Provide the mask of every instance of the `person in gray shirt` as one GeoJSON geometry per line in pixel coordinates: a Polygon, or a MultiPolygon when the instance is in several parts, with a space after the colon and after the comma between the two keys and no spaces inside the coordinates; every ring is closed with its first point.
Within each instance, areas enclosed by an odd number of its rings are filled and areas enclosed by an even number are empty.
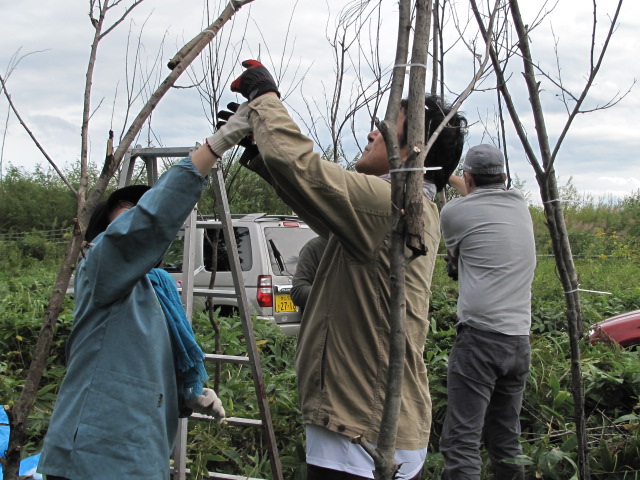
{"type": "Polygon", "coordinates": [[[519,442],[520,428],[519,416],[530,363],[531,287],[536,261],[532,221],[523,193],[516,189],[506,190],[504,157],[499,150],[489,145],[478,145],[468,151],[463,166],[463,186],[449,182],[465,195],[446,204],[441,211],[441,226],[450,261],[457,264],[459,285],[457,337],[449,357],[447,381],[448,395],[447,410],[439,449],[446,459],[442,479],[480,480],[481,470],[480,443],[484,440],[496,478],[501,480],[524,479],[524,466],[501,461],[511,459],[522,453],[519,442]]]}
{"type": "Polygon", "coordinates": [[[309,298],[315,276],[328,241],[320,235],[308,241],[301,249],[295,273],[292,280],[291,296],[294,303],[299,308],[302,313],[309,298]]]}

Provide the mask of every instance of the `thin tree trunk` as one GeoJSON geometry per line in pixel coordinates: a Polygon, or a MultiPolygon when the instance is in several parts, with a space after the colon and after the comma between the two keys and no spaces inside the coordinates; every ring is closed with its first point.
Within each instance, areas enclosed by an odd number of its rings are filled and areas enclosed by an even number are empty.
{"type": "MultiPolygon", "coordinates": [[[[375,467],[374,476],[375,480],[390,480],[394,478],[399,466],[395,464],[395,445],[403,379],[405,338],[404,321],[406,310],[404,283],[405,268],[404,257],[404,222],[399,207],[404,200],[402,190],[399,186],[396,179],[392,176],[392,227],[390,242],[391,269],[390,274],[390,348],[385,400],[377,446],[375,450],[368,444],[367,439],[360,439],[360,443],[373,459],[375,467]]],[[[393,76],[385,119],[378,125],[385,142],[389,159],[390,169],[397,169],[401,167],[401,161],[397,136],[397,122],[404,84],[411,26],[411,9],[410,0],[399,0],[399,25],[393,76]]]]}
{"type": "Polygon", "coordinates": [[[541,155],[543,161],[541,166],[528,139],[510,94],[498,55],[487,34],[475,0],[470,0],[471,6],[485,41],[489,47],[491,58],[500,89],[514,126],[529,161],[534,169],[539,186],[558,271],[565,295],[567,310],[567,321],[571,353],[571,373],[574,404],[574,419],[576,426],[578,445],[578,466],[581,480],[590,479],[587,451],[587,441],[585,423],[583,382],[581,371],[579,341],[582,334],[582,323],[578,291],[577,276],[557,188],[548,136],[539,94],[539,87],[534,75],[532,56],[530,49],[527,29],[522,20],[517,0],[509,0],[512,18],[519,40],[518,47],[522,55],[524,67],[524,78],[528,89],[541,155]]]}
{"type": "Polygon", "coordinates": [[[528,33],[522,19],[517,0],[510,0],[511,13],[519,41],[519,48],[522,54],[525,73],[524,77],[528,89],[545,173],[544,177],[537,179],[541,190],[547,223],[551,236],[558,270],[565,294],[569,337],[571,352],[571,372],[574,407],[574,418],[578,440],[578,465],[581,479],[586,480],[590,478],[588,459],[588,447],[585,420],[583,380],[581,370],[581,356],[579,342],[582,335],[582,324],[577,275],[558,192],[549,143],[549,139],[541,104],[538,84],[535,77],[532,54],[529,48],[528,33]]]}
{"type": "MultiPolygon", "coordinates": [[[[66,252],[46,309],[42,327],[38,337],[23,389],[16,405],[7,411],[11,427],[8,448],[6,454],[6,462],[3,467],[6,480],[18,479],[23,444],[27,441],[27,429],[29,413],[33,407],[50,352],[58,317],[63,305],[64,298],[83,240],[83,234],[76,218],[73,234],[66,252]]],[[[81,176],[80,183],[77,193],[78,213],[84,209],[88,177],[87,173],[88,129],[90,114],[90,96],[97,51],[101,36],[107,5],[99,10],[98,19],[93,18],[91,10],[90,14],[94,28],[94,33],[86,75],[81,133],[81,176]]]]}
{"type": "Polygon", "coordinates": [[[578,278],[568,238],[568,234],[559,197],[555,174],[555,170],[551,166],[545,183],[538,179],[545,212],[546,221],[550,234],[558,273],[562,284],[565,297],[567,320],[571,358],[571,380],[574,409],[574,419],[578,444],[578,467],[581,480],[590,480],[590,471],[588,459],[588,444],[585,414],[584,382],[581,370],[581,354],[579,342],[583,332],[583,326],[578,287],[578,278]]]}
{"type": "MultiPolygon", "coordinates": [[[[429,149],[448,122],[471,92],[484,71],[488,60],[488,51],[478,71],[439,126],[425,140],[425,96],[426,70],[432,4],[432,0],[416,0],[416,21],[411,64],[407,130],[407,141],[408,158],[404,166],[400,157],[397,136],[397,122],[404,80],[411,23],[409,14],[410,6],[408,1],[400,1],[399,29],[393,80],[385,120],[379,126],[387,147],[391,176],[392,222],[390,236],[390,316],[389,363],[380,433],[376,450],[372,449],[365,439],[359,439],[359,443],[374,458],[376,480],[390,480],[396,477],[398,467],[394,459],[398,420],[400,410],[405,359],[406,337],[405,329],[406,307],[405,284],[406,246],[413,256],[426,254],[423,236],[422,182],[424,161],[429,149]]],[[[496,7],[490,21],[489,31],[492,31],[496,7]]]]}
{"type": "Polygon", "coordinates": [[[440,47],[442,39],[442,26],[440,20],[440,0],[434,0],[432,9],[433,15],[433,35],[432,64],[432,74],[430,91],[431,95],[436,95],[438,90],[439,81],[444,81],[440,79],[438,74],[439,70],[439,64],[442,60],[440,53],[442,52],[440,47]]]}
{"type": "MultiPolygon", "coordinates": [[[[402,163],[399,155],[396,126],[405,71],[411,22],[409,14],[409,2],[400,1],[399,31],[393,82],[386,116],[381,128],[387,148],[392,175],[392,223],[390,243],[391,268],[390,273],[390,317],[389,362],[385,392],[385,401],[377,447],[372,454],[375,466],[374,476],[376,480],[390,480],[395,478],[399,467],[395,462],[395,454],[398,420],[402,397],[406,342],[405,324],[406,312],[405,277],[405,244],[418,255],[426,253],[422,236],[424,225],[422,210],[422,170],[413,173],[401,172],[402,163]]],[[[408,116],[411,120],[408,127],[408,147],[411,151],[406,167],[411,168],[423,167],[426,154],[424,147],[424,98],[431,9],[431,0],[417,0],[416,5],[416,24],[413,45],[408,116]]]]}
{"type": "MultiPolygon", "coordinates": [[[[442,86],[444,83],[444,79],[439,77],[440,65],[443,60],[442,55],[443,55],[442,44],[443,39],[442,28],[440,17],[440,0],[434,0],[432,9],[433,27],[432,42],[433,46],[432,51],[432,68],[430,94],[437,95],[439,90],[442,91],[442,86]]],[[[437,204],[440,210],[446,202],[446,189],[443,190],[437,194],[434,200],[437,204]]]]}
{"type": "Polygon", "coordinates": [[[411,119],[407,126],[407,142],[408,156],[405,166],[409,169],[421,169],[417,171],[410,171],[406,179],[406,193],[405,204],[406,223],[405,244],[411,251],[413,255],[426,255],[427,251],[424,240],[423,193],[422,188],[424,175],[423,168],[427,152],[425,146],[425,90],[432,8],[432,0],[416,0],[416,22],[412,53],[407,117],[411,119]]]}

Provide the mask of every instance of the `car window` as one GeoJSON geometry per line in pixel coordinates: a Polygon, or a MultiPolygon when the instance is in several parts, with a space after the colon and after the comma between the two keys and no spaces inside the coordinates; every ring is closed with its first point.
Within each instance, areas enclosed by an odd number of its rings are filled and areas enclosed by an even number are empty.
{"type": "Polygon", "coordinates": [[[276,274],[293,276],[295,272],[301,248],[311,239],[317,236],[315,232],[309,228],[289,227],[266,227],[264,230],[273,272],[276,274]]]}
{"type": "Polygon", "coordinates": [[[162,260],[161,267],[171,273],[182,273],[182,266],[184,250],[184,233],[182,230],[171,244],[169,249],[162,260]]]}
{"type": "MultiPolygon", "coordinates": [[[[227,272],[231,271],[226,244],[224,240],[224,236],[221,228],[209,228],[205,230],[205,235],[203,248],[204,266],[207,271],[212,271],[213,255],[213,250],[212,245],[217,243],[217,272],[227,272]]],[[[243,271],[251,270],[253,261],[249,229],[245,227],[234,227],[234,231],[241,269],[243,271]]]]}

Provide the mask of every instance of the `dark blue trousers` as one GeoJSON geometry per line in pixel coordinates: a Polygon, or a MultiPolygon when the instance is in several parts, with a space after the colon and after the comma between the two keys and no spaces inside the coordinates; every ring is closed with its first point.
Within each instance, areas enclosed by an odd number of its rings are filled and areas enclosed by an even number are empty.
{"type": "Polygon", "coordinates": [[[445,459],[443,478],[454,480],[479,480],[481,472],[480,444],[483,439],[491,461],[496,480],[524,480],[524,466],[502,462],[503,459],[511,459],[522,453],[519,441],[520,431],[519,415],[530,364],[530,345],[528,336],[512,336],[484,331],[461,325],[449,358],[447,383],[448,395],[447,411],[439,448],[445,459]]]}

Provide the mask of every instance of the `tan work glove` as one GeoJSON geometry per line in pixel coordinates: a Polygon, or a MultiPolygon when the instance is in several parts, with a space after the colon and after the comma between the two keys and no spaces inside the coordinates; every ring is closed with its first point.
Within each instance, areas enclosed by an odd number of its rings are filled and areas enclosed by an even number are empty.
{"type": "Polygon", "coordinates": [[[226,122],[219,122],[217,131],[205,140],[210,149],[217,157],[221,158],[226,151],[234,147],[245,137],[251,132],[251,128],[248,122],[248,116],[249,110],[248,103],[245,102],[237,107],[237,110],[231,115],[225,117],[226,122]]]}
{"type": "Polygon", "coordinates": [[[198,396],[189,398],[185,400],[185,405],[197,413],[214,417],[217,423],[221,423],[225,417],[225,411],[220,400],[213,389],[203,388],[203,394],[198,396]]]}

